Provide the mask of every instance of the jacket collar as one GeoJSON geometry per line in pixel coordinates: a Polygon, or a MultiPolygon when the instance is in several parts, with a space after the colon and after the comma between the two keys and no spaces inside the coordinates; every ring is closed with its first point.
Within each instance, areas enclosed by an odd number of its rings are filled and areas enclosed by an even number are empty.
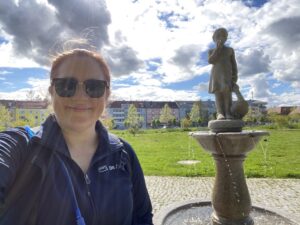
{"type": "MultiPolygon", "coordinates": [[[[61,153],[70,158],[70,153],[64,138],[60,127],[56,120],[55,115],[50,115],[42,125],[33,138],[38,140],[40,144],[47,148],[61,153]]],[[[96,151],[95,156],[96,158],[104,156],[109,154],[121,148],[123,145],[119,138],[112,134],[108,133],[107,129],[104,127],[100,121],[96,121],[95,128],[99,138],[99,144],[96,151]]]]}

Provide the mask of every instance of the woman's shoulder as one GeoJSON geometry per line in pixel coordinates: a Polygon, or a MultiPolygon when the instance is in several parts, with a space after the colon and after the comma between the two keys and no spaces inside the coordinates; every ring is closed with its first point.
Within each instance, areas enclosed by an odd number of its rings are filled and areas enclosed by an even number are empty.
{"type": "Polygon", "coordinates": [[[130,144],[127,141],[115,134],[108,132],[108,134],[110,145],[113,145],[119,147],[124,147],[126,150],[134,152],[132,151],[134,151],[130,144]]]}
{"type": "Polygon", "coordinates": [[[6,142],[10,142],[15,144],[13,145],[24,144],[29,143],[31,134],[30,131],[25,127],[16,127],[14,128],[10,128],[4,131],[0,132],[0,137],[1,141],[6,142]]]}

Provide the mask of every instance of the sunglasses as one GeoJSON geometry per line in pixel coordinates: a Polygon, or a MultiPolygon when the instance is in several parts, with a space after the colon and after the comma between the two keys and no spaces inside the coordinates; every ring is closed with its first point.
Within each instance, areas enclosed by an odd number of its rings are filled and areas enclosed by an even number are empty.
{"type": "Polygon", "coordinates": [[[75,95],[77,87],[80,83],[84,85],[84,89],[87,95],[92,98],[99,98],[103,96],[105,91],[105,88],[109,88],[107,81],[94,79],[89,79],[82,82],[79,82],[77,79],[73,78],[54,78],[51,83],[55,88],[56,93],[61,97],[71,97],[75,95]]]}

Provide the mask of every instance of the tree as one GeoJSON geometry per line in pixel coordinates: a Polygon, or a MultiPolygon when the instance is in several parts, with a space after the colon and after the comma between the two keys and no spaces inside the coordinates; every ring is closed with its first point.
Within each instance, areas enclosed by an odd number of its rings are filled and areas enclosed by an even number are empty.
{"type": "Polygon", "coordinates": [[[12,118],[11,114],[5,106],[1,105],[0,106],[0,130],[3,131],[1,130],[5,130],[10,127],[11,127],[12,123],[12,118]]]}
{"type": "Polygon", "coordinates": [[[190,120],[192,121],[193,125],[195,125],[193,124],[199,125],[199,121],[201,121],[200,103],[201,102],[195,102],[192,107],[190,114],[190,120]]]}
{"type": "Polygon", "coordinates": [[[21,118],[17,118],[12,122],[12,126],[15,127],[19,126],[23,126],[28,125],[26,126],[35,127],[40,125],[38,124],[37,123],[37,122],[34,116],[35,115],[28,115],[25,117],[21,118]]]}
{"type": "Polygon", "coordinates": [[[172,111],[171,108],[167,105],[169,104],[165,104],[160,113],[160,119],[159,117],[160,122],[167,124],[171,124],[173,119],[175,118],[173,114],[172,115],[172,111]]]}
{"type": "Polygon", "coordinates": [[[276,124],[277,127],[280,128],[285,128],[289,127],[289,117],[287,115],[271,114],[269,116],[271,121],[276,124]]]}
{"type": "Polygon", "coordinates": [[[172,121],[172,125],[175,126],[177,125],[177,121],[175,117],[174,117],[172,121]]]}
{"type": "Polygon", "coordinates": [[[125,126],[127,126],[129,130],[129,132],[133,134],[134,136],[137,133],[142,125],[143,119],[137,112],[137,110],[136,108],[132,103],[129,107],[127,117],[125,121],[125,126]]]}
{"type": "Polygon", "coordinates": [[[113,118],[107,117],[109,118],[105,118],[101,120],[102,124],[110,130],[114,128],[115,127],[115,123],[113,118]]]}
{"type": "Polygon", "coordinates": [[[191,125],[191,120],[189,118],[185,118],[181,120],[181,128],[184,130],[188,130],[191,125]]]}
{"type": "Polygon", "coordinates": [[[17,119],[12,122],[12,127],[20,127],[28,125],[28,124],[27,120],[20,118],[15,118],[17,119]]]}
{"type": "Polygon", "coordinates": [[[151,122],[151,127],[154,128],[158,128],[160,125],[160,121],[159,120],[154,118],[151,122]]]}
{"type": "Polygon", "coordinates": [[[297,107],[293,109],[289,115],[289,116],[291,120],[291,122],[297,123],[300,122],[300,108],[298,107],[297,109],[297,107]]]}
{"type": "Polygon", "coordinates": [[[159,128],[161,124],[159,119],[158,118],[155,120],[155,124],[156,128],[159,128]]]}

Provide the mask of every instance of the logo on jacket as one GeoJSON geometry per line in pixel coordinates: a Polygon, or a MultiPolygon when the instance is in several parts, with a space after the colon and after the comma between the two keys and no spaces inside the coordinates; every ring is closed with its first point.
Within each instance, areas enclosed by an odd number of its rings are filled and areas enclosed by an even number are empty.
{"type": "Polygon", "coordinates": [[[108,171],[108,167],[106,165],[104,166],[98,167],[98,172],[101,173],[108,171]]]}
{"type": "Polygon", "coordinates": [[[118,164],[112,165],[106,165],[98,167],[98,171],[99,173],[103,173],[109,171],[111,171],[119,169],[124,169],[124,164],[122,163],[118,164]]]}

